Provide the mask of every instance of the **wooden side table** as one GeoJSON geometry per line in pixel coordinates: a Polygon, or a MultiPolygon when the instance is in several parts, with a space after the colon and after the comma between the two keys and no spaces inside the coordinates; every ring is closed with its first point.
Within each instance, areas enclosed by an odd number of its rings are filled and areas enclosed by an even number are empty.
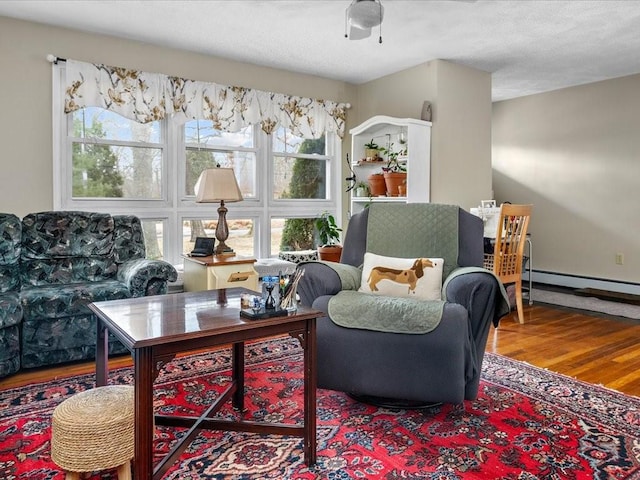
{"type": "Polygon", "coordinates": [[[257,292],[260,291],[258,283],[258,274],[254,267],[256,259],[248,257],[236,256],[220,256],[216,255],[204,257],[192,257],[184,255],[184,291],[188,292],[208,290],[218,290],[235,287],[243,287],[257,292]]]}

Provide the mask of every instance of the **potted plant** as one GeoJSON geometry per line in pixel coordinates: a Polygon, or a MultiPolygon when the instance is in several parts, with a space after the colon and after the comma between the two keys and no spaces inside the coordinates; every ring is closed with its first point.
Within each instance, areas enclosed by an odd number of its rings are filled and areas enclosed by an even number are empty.
{"type": "Polygon", "coordinates": [[[398,162],[398,157],[401,153],[392,151],[394,143],[391,143],[388,148],[383,148],[382,153],[387,155],[388,160],[386,166],[382,168],[387,192],[389,196],[399,196],[402,189],[404,194],[407,191],[401,186],[406,186],[406,180],[407,174],[405,166],[398,162]]]}
{"type": "Polygon", "coordinates": [[[331,213],[325,211],[315,220],[315,226],[318,232],[320,240],[320,245],[318,248],[318,252],[320,260],[338,262],[340,261],[342,251],[342,247],[340,244],[340,233],[342,229],[338,227],[334,217],[331,213]]]}
{"type": "Polygon", "coordinates": [[[371,138],[370,142],[369,142],[364,145],[365,153],[365,160],[368,161],[376,161],[378,158],[378,153],[380,149],[380,148],[371,138]]]}
{"type": "Polygon", "coordinates": [[[371,173],[367,178],[368,182],[369,194],[372,197],[386,196],[386,192],[387,190],[385,180],[382,172],[371,173]]]}
{"type": "Polygon", "coordinates": [[[369,196],[369,185],[367,182],[361,181],[356,184],[355,189],[355,196],[358,197],[364,197],[369,196]]]}
{"type": "Polygon", "coordinates": [[[398,190],[400,198],[401,197],[405,197],[406,195],[406,177],[405,179],[402,183],[398,185],[398,190]]]}

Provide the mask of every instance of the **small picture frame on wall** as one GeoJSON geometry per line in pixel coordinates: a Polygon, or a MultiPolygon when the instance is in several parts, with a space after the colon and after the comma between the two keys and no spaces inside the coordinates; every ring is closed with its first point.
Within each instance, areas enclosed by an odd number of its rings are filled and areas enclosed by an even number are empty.
{"type": "Polygon", "coordinates": [[[481,203],[481,207],[484,208],[495,208],[496,206],[496,201],[494,200],[482,200],[481,203]]]}

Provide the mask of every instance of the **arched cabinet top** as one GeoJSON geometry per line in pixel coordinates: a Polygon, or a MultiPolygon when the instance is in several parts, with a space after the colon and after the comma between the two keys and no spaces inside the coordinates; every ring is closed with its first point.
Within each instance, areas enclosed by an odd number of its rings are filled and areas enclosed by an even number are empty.
{"type": "Polygon", "coordinates": [[[429,127],[433,124],[430,122],[412,118],[401,118],[382,115],[377,115],[366,120],[359,125],[351,129],[349,133],[352,135],[358,135],[370,132],[375,132],[388,126],[408,127],[409,125],[413,125],[427,127],[429,127]]]}

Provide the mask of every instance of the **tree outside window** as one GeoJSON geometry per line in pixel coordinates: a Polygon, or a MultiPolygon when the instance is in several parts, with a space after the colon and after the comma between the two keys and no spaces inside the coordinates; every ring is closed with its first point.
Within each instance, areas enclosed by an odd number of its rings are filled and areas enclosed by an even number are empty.
{"type": "MultiPolygon", "coordinates": [[[[326,161],[306,158],[296,158],[293,163],[289,190],[283,193],[281,198],[304,199],[326,198],[326,161]]],[[[280,247],[281,251],[314,249],[314,218],[290,218],[285,220],[280,247]]],[[[300,145],[298,153],[303,154],[325,154],[325,136],[318,139],[305,139],[300,145]]]]}

